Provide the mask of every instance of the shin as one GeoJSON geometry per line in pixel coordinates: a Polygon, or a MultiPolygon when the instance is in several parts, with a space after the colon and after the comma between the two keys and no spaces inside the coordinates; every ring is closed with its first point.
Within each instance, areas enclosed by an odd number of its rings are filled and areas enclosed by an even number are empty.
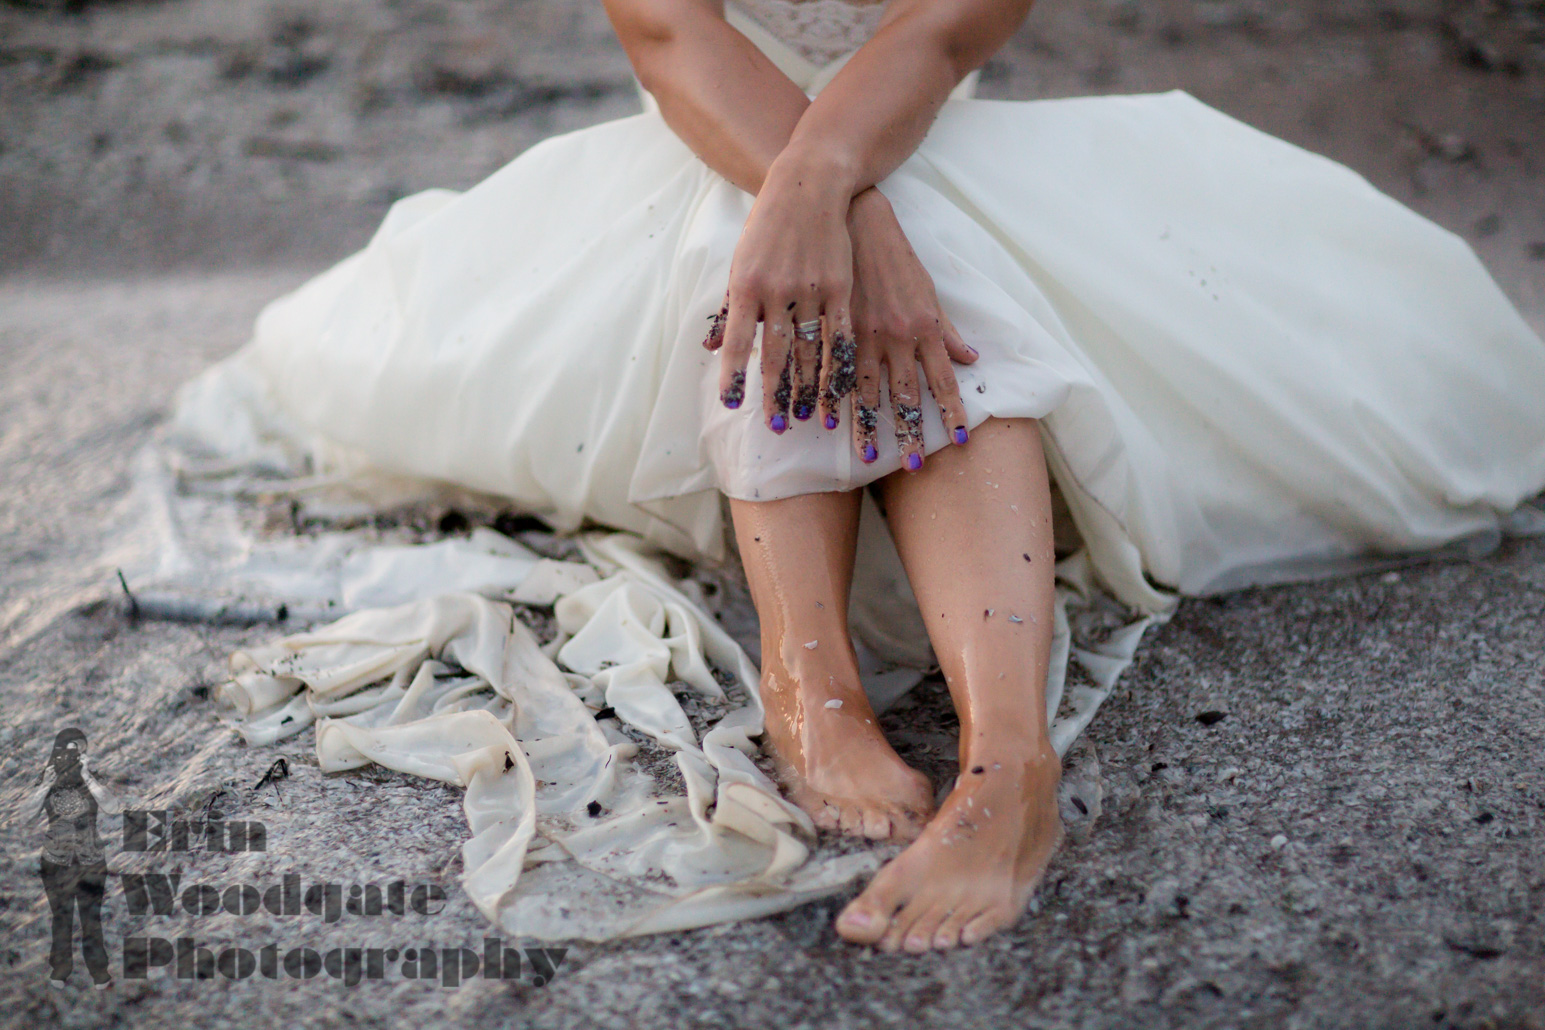
{"type": "Polygon", "coordinates": [[[847,624],[847,608],[856,544],[860,497],[856,491],[802,495],[773,502],[731,501],[738,545],[761,626],[762,660],[761,696],[767,719],[767,741],[791,797],[820,827],[876,838],[915,836],[931,808],[932,792],[926,778],[906,765],[887,743],[862,688],[847,624]]]}

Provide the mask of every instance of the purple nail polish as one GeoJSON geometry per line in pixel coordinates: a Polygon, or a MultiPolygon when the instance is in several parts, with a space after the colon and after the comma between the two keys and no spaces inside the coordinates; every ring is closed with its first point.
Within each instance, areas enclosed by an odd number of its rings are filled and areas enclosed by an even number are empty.
{"type": "Polygon", "coordinates": [[[741,403],[739,398],[730,397],[724,400],[724,405],[728,408],[737,410],[741,403]]]}
{"type": "Polygon", "coordinates": [[[837,418],[828,412],[825,419],[825,428],[828,430],[833,430],[837,428],[838,424],[837,418]]]}
{"type": "Polygon", "coordinates": [[[796,419],[803,421],[808,420],[813,414],[812,408],[804,405],[797,407],[794,414],[796,419]]]}
{"type": "Polygon", "coordinates": [[[975,348],[967,344],[966,349],[974,356],[979,356],[979,351],[975,348]]]}
{"type": "Polygon", "coordinates": [[[968,440],[968,433],[965,427],[959,426],[954,429],[954,442],[958,445],[964,445],[968,440]]]}
{"type": "Polygon", "coordinates": [[[921,468],[923,463],[921,455],[913,453],[908,456],[908,467],[912,470],[917,470],[921,468]]]}
{"type": "Polygon", "coordinates": [[[877,460],[877,450],[873,444],[869,443],[864,446],[862,460],[866,463],[872,463],[877,460]]]}
{"type": "Polygon", "coordinates": [[[787,428],[787,422],[783,414],[779,413],[774,415],[770,422],[770,428],[775,433],[782,434],[787,428]]]}

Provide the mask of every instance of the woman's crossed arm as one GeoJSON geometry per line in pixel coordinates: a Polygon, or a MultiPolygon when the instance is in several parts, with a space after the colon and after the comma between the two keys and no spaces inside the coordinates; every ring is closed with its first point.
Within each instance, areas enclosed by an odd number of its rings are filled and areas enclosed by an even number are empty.
{"type": "MultiPolygon", "coordinates": [[[[766,322],[762,358],[765,415],[774,432],[788,427],[788,416],[809,417],[818,406],[832,428],[842,396],[856,384],[861,417],[855,419],[855,444],[865,461],[875,457],[874,420],[862,412],[878,405],[881,366],[887,367],[899,427],[915,425],[918,362],[958,442],[964,441],[964,416],[949,359],[967,362],[975,358],[939,311],[931,279],[915,257],[885,199],[873,187],[915,151],[952,88],[993,53],[1024,19],[1030,0],[892,0],[873,38],[857,52],[813,102],[727,20],[718,0],[606,0],[607,9],[640,80],[655,98],[667,123],[710,167],[757,198],[733,258],[725,316],[709,346],[725,345],[720,387],[726,404],[738,406],[758,320],[766,322]],[[819,345],[795,339],[793,326],[825,315],[825,336],[819,345]]],[[[903,434],[900,447],[921,464],[921,439],[903,434]]]]}

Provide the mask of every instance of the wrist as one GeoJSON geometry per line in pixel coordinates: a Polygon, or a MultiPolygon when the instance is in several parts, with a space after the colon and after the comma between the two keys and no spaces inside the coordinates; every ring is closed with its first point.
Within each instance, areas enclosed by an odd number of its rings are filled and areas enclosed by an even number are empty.
{"type": "Polygon", "coordinates": [[[894,220],[894,213],[888,200],[877,187],[871,186],[856,193],[850,201],[848,218],[851,226],[855,227],[861,224],[870,223],[877,219],[885,219],[894,220]]]}
{"type": "Polygon", "coordinates": [[[848,231],[855,257],[895,241],[902,235],[895,213],[887,198],[876,187],[870,187],[855,195],[850,205],[847,220],[848,231]]]}
{"type": "Polygon", "coordinates": [[[763,189],[772,186],[795,191],[806,197],[808,202],[846,212],[854,195],[857,179],[857,166],[836,154],[811,152],[792,143],[782,151],[769,168],[764,180],[763,189]]]}

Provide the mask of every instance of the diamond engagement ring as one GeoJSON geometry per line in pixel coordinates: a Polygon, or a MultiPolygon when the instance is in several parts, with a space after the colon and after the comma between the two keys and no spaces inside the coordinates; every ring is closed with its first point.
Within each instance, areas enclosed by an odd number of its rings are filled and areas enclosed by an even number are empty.
{"type": "Polygon", "coordinates": [[[821,325],[819,317],[807,321],[796,323],[794,333],[797,338],[810,342],[820,341],[821,335],[821,325]]]}

